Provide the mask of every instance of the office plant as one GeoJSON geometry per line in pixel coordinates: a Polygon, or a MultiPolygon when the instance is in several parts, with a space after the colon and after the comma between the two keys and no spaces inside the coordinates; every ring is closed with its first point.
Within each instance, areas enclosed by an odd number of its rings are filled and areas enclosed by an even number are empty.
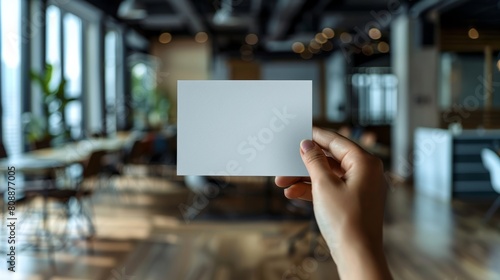
{"type": "Polygon", "coordinates": [[[65,111],[67,104],[77,99],[67,97],[65,93],[66,80],[63,76],[60,82],[52,87],[53,73],[53,66],[50,64],[45,64],[45,71],[37,72],[33,70],[30,73],[31,80],[40,87],[42,94],[42,117],[29,112],[23,116],[25,133],[29,144],[35,147],[39,146],[58,145],[63,143],[70,139],[70,129],[66,123],[65,118],[65,111]]]}

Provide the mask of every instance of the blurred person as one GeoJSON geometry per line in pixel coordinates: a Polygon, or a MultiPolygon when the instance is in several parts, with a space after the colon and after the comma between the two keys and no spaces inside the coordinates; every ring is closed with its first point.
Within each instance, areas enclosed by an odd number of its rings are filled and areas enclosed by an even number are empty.
{"type": "Polygon", "coordinates": [[[284,193],[288,199],[300,199],[312,201],[315,215],[319,228],[328,246],[342,279],[392,279],[383,250],[383,223],[384,209],[387,186],[384,176],[383,164],[380,160],[346,138],[336,133],[313,127],[313,140],[303,140],[300,144],[300,153],[310,177],[276,177],[275,181],[278,186],[285,188],[284,193]]]}

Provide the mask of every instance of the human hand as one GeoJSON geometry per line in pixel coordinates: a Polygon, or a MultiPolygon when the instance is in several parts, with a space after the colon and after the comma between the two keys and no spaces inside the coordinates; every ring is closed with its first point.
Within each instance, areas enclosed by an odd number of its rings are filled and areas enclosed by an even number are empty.
{"type": "Polygon", "coordinates": [[[370,154],[354,143],[336,133],[314,127],[313,132],[313,141],[307,140],[302,141],[300,145],[300,154],[309,173],[310,177],[276,177],[275,181],[278,186],[286,188],[284,192],[286,197],[292,199],[296,198],[313,201],[314,212],[319,228],[329,247],[333,258],[337,264],[341,277],[348,279],[391,279],[386,263],[382,245],[382,228],[386,191],[386,184],[384,176],[382,162],[376,157],[370,154]]]}

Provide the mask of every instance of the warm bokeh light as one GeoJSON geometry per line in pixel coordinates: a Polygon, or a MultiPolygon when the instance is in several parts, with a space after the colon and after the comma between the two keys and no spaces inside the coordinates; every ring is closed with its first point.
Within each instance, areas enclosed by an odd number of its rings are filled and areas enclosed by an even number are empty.
{"type": "Polygon", "coordinates": [[[321,50],[326,51],[331,51],[333,48],[333,44],[329,41],[326,42],[326,43],[322,45],[321,50]]]}
{"type": "Polygon", "coordinates": [[[497,68],[500,72],[500,59],[498,60],[496,66],[497,64],[497,68]]]}
{"type": "Polygon", "coordinates": [[[205,32],[198,32],[195,36],[195,41],[199,43],[205,43],[208,39],[208,34],[205,32]]]}
{"type": "Polygon", "coordinates": [[[321,44],[323,44],[327,42],[327,36],[322,33],[317,33],[315,36],[315,41],[321,44]]]}
{"type": "Polygon", "coordinates": [[[368,34],[371,39],[376,40],[380,39],[382,36],[381,31],[379,29],[375,28],[371,28],[371,30],[370,28],[368,34]]]}
{"type": "Polygon", "coordinates": [[[348,32],[344,32],[340,35],[340,39],[342,43],[350,43],[352,41],[352,37],[351,34],[347,33],[348,32]]]}
{"type": "Polygon", "coordinates": [[[312,45],[309,45],[307,50],[311,53],[318,53],[320,50],[320,48],[314,48],[310,46],[312,45]]]}
{"type": "Polygon", "coordinates": [[[254,45],[258,43],[258,39],[259,40],[257,35],[252,33],[248,34],[247,34],[245,38],[245,42],[249,45],[254,45]]]}
{"type": "Polygon", "coordinates": [[[293,52],[297,53],[301,53],[305,51],[305,47],[303,43],[299,42],[296,42],[292,44],[292,48],[293,52]]]}
{"type": "Polygon", "coordinates": [[[373,48],[369,45],[366,45],[362,47],[362,53],[367,56],[369,56],[373,54],[374,52],[373,48]]]}
{"type": "Polygon", "coordinates": [[[166,32],[164,33],[162,33],[159,37],[159,39],[158,39],[160,43],[165,44],[169,43],[172,39],[172,37],[170,33],[166,32]]]}
{"type": "Polygon", "coordinates": [[[253,54],[249,54],[247,55],[242,55],[241,58],[243,61],[247,61],[248,62],[253,60],[254,58],[253,54]]]}
{"type": "Polygon", "coordinates": [[[327,27],[322,30],[322,33],[329,39],[333,38],[335,35],[335,33],[333,29],[327,27]]]}
{"type": "Polygon", "coordinates": [[[382,53],[386,53],[389,52],[390,48],[388,43],[384,42],[379,42],[377,45],[377,50],[382,53]]]}
{"type": "Polygon", "coordinates": [[[301,53],[301,57],[304,59],[310,59],[312,57],[312,53],[307,51],[305,51],[301,53]]]}
{"type": "Polygon", "coordinates": [[[321,48],[321,44],[317,42],[317,41],[313,39],[313,40],[310,41],[309,47],[313,49],[319,50],[321,48]]]}
{"type": "Polygon", "coordinates": [[[474,39],[478,39],[479,37],[479,31],[478,33],[477,29],[473,28],[470,28],[468,32],[468,34],[469,38],[474,39]]]}
{"type": "Polygon", "coordinates": [[[240,50],[241,54],[245,56],[246,55],[251,55],[253,52],[253,48],[249,45],[245,45],[241,46],[240,50]]]}

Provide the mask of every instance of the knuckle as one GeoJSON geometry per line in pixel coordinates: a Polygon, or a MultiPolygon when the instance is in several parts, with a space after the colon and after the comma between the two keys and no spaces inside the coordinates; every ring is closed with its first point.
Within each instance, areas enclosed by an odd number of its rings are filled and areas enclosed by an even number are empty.
{"type": "Polygon", "coordinates": [[[316,151],[314,151],[309,154],[306,155],[305,159],[305,163],[308,164],[314,164],[317,162],[321,161],[325,157],[323,153],[320,153],[316,151]]]}

